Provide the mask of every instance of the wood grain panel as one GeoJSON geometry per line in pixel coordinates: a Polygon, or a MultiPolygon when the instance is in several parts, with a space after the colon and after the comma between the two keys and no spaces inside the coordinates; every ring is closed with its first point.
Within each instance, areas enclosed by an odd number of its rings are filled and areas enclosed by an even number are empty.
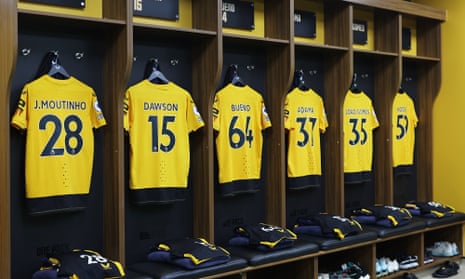
{"type": "Polygon", "coordinates": [[[375,202],[382,204],[393,204],[394,200],[393,189],[392,148],[392,128],[391,124],[392,118],[392,107],[393,99],[400,85],[401,69],[401,19],[398,14],[390,12],[381,12],[379,11],[375,13],[375,33],[376,49],[388,51],[398,55],[396,56],[385,56],[380,58],[375,68],[375,93],[374,104],[380,126],[375,132],[374,160],[375,178],[375,202]]]}
{"type": "Polygon", "coordinates": [[[375,26],[374,30],[375,44],[375,50],[389,52],[397,54],[399,53],[400,45],[401,41],[400,38],[399,23],[400,25],[400,16],[396,13],[379,10],[375,12],[375,26]]]}
{"type": "Polygon", "coordinates": [[[425,65],[421,64],[417,67],[418,75],[418,91],[421,95],[418,104],[418,117],[422,120],[418,122],[417,131],[416,143],[417,147],[417,200],[433,200],[433,179],[432,175],[433,169],[433,158],[432,154],[433,142],[433,133],[432,128],[433,117],[432,113],[434,100],[434,96],[437,91],[433,90],[439,85],[436,79],[440,72],[440,62],[436,62],[425,65]]]}
{"type": "Polygon", "coordinates": [[[291,82],[294,69],[294,46],[290,36],[293,23],[293,13],[294,9],[292,1],[276,0],[265,2],[265,36],[291,41],[288,45],[268,47],[267,52],[266,90],[268,97],[268,109],[271,113],[270,118],[273,125],[265,134],[266,137],[265,144],[266,151],[270,158],[264,167],[266,168],[267,210],[267,223],[274,224],[285,227],[285,213],[286,209],[285,204],[285,172],[286,168],[285,159],[285,148],[283,114],[283,101],[291,82]]]}
{"type": "Polygon", "coordinates": [[[388,10],[397,12],[399,13],[413,15],[442,21],[446,21],[446,11],[441,9],[437,9],[432,7],[416,3],[404,1],[394,0],[341,0],[344,2],[356,4],[375,8],[388,10]]]}
{"type": "Polygon", "coordinates": [[[417,55],[422,56],[436,58],[441,58],[441,27],[439,23],[431,20],[421,19],[417,19],[417,55]]]}
{"type": "MultiPolygon", "coordinates": [[[[193,183],[194,205],[194,226],[193,230],[196,237],[202,237],[213,243],[214,239],[214,168],[213,164],[214,160],[214,148],[212,116],[212,108],[215,91],[221,75],[222,59],[222,36],[219,35],[210,39],[199,40],[193,51],[193,84],[192,95],[205,122],[205,127],[191,136],[192,142],[191,149],[191,153],[196,163],[192,165],[190,171],[193,183]]],[[[221,34],[220,7],[220,1],[213,2],[204,0],[193,3],[193,26],[215,32],[217,34],[221,34]]]]}
{"type": "Polygon", "coordinates": [[[132,37],[132,12],[130,1],[120,0],[104,1],[104,16],[124,20],[127,24],[106,33],[105,41],[107,50],[105,54],[102,78],[103,98],[105,105],[104,111],[108,124],[105,128],[104,141],[104,183],[103,187],[104,191],[104,245],[105,255],[110,258],[118,260],[125,264],[125,244],[124,199],[125,188],[124,179],[124,145],[123,122],[122,114],[124,93],[128,82],[132,63],[133,52],[132,37]]]}
{"type": "Polygon", "coordinates": [[[2,39],[2,45],[0,49],[0,93],[2,102],[5,106],[0,117],[0,129],[2,136],[0,139],[0,226],[0,256],[2,260],[0,262],[0,272],[4,278],[11,278],[11,252],[10,205],[10,143],[9,139],[10,129],[9,121],[10,117],[9,105],[10,101],[11,83],[16,63],[18,43],[17,32],[17,14],[16,1],[0,1],[0,35],[2,39]]]}
{"type": "Polygon", "coordinates": [[[374,105],[377,116],[381,126],[375,130],[374,137],[374,154],[375,202],[381,204],[393,204],[393,182],[392,159],[392,107],[393,99],[397,91],[399,82],[400,62],[400,57],[385,57],[378,61],[375,70],[375,92],[374,105]]]}
{"type": "Polygon", "coordinates": [[[343,164],[343,123],[342,118],[343,102],[345,94],[350,83],[353,69],[353,52],[351,47],[352,35],[351,25],[352,19],[352,11],[349,6],[338,3],[333,5],[325,5],[325,22],[325,34],[334,34],[330,39],[326,39],[328,44],[347,47],[347,51],[343,51],[327,54],[325,61],[325,106],[330,124],[325,134],[325,164],[324,168],[325,174],[325,197],[326,211],[333,214],[344,216],[344,187],[343,164]]]}

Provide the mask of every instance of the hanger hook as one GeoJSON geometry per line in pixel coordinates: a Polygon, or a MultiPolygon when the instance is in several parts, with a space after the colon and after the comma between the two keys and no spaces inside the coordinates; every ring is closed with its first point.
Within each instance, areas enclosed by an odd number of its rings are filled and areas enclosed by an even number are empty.
{"type": "Polygon", "coordinates": [[[31,52],[31,48],[23,48],[21,51],[23,56],[26,56],[30,54],[31,52]]]}
{"type": "Polygon", "coordinates": [[[78,60],[82,59],[84,56],[84,52],[76,52],[75,54],[75,58],[78,60]]]}
{"type": "Polygon", "coordinates": [[[59,54],[57,50],[52,50],[51,52],[53,56],[51,61],[52,65],[54,65],[58,64],[58,62],[59,54]]]}

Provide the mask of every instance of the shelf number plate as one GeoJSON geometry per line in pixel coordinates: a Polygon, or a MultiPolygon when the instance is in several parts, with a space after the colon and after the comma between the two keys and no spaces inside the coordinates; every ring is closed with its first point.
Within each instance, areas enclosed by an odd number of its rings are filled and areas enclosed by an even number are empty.
{"type": "Polygon", "coordinates": [[[363,20],[354,19],[353,22],[352,26],[353,34],[353,43],[356,44],[360,45],[364,45],[368,44],[368,37],[367,22],[363,20]]]}
{"type": "Polygon", "coordinates": [[[235,28],[238,29],[251,30],[255,29],[254,20],[254,3],[249,1],[233,0],[222,0],[222,19],[223,27],[235,28]]]}
{"type": "Polygon", "coordinates": [[[21,0],[24,2],[28,2],[45,4],[57,6],[61,6],[75,8],[81,8],[81,9],[85,8],[86,4],[86,1],[84,0],[37,0],[21,0]]]}
{"type": "Polygon", "coordinates": [[[171,20],[175,21],[179,19],[179,0],[132,0],[133,4],[133,14],[137,16],[162,19],[171,20]]]}
{"type": "Polygon", "coordinates": [[[316,16],[314,12],[304,11],[298,11],[296,10],[294,14],[294,18],[295,36],[309,38],[316,38],[316,16]]]}

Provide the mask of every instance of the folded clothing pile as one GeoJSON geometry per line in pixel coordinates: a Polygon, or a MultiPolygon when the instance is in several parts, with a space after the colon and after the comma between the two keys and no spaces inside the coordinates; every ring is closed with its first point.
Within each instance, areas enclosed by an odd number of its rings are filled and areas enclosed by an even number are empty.
{"type": "Polygon", "coordinates": [[[188,238],[183,238],[168,240],[159,243],[153,247],[148,255],[148,260],[155,262],[164,262],[169,263],[189,269],[197,269],[222,264],[227,262],[231,259],[230,254],[227,250],[219,246],[210,243],[202,238],[188,238]]]}
{"type": "Polygon", "coordinates": [[[119,262],[110,260],[104,257],[97,252],[90,250],[73,249],[72,251],[68,251],[55,255],[51,255],[44,259],[43,263],[40,269],[33,274],[32,279],[67,279],[71,278],[88,279],[109,279],[124,278],[125,274],[123,267],[119,262]]]}
{"type": "Polygon", "coordinates": [[[289,229],[263,223],[259,223],[257,224],[245,225],[234,228],[233,232],[234,236],[229,239],[229,244],[233,246],[242,246],[251,248],[262,251],[272,251],[284,248],[292,247],[297,239],[297,235],[290,230],[289,229]]]}
{"type": "Polygon", "coordinates": [[[434,201],[422,202],[416,202],[412,201],[405,204],[405,208],[408,209],[411,214],[415,216],[419,216],[429,218],[441,218],[451,216],[455,213],[455,209],[453,207],[439,203],[434,201]]]}
{"type": "Polygon", "coordinates": [[[386,227],[396,227],[403,226],[409,224],[412,220],[412,216],[410,212],[406,208],[402,208],[394,206],[386,205],[374,205],[353,210],[351,218],[357,221],[362,224],[371,224],[386,227]]]}
{"type": "Polygon", "coordinates": [[[346,236],[358,234],[363,230],[360,224],[355,220],[354,220],[336,215],[324,213],[320,213],[318,214],[310,215],[303,217],[298,217],[296,223],[294,226],[294,232],[301,234],[306,234],[314,236],[326,237],[329,238],[344,239],[346,236]]]}

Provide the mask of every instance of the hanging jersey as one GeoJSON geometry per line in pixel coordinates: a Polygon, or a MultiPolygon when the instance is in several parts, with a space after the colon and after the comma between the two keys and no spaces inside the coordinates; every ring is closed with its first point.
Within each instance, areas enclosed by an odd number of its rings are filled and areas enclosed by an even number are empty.
{"type": "Polygon", "coordinates": [[[412,165],[414,160],[415,128],[417,126],[418,120],[413,100],[411,98],[407,93],[397,93],[393,101],[392,114],[392,139],[393,167],[404,165],[412,165]]]}
{"type": "Polygon", "coordinates": [[[128,88],[125,95],[124,106],[124,129],[129,133],[130,149],[130,178],[129,187],[133,195],[134,201],[138,203],[167,202],[175,200],[182,200],[186,191],[190,162],[190,156],[189,133],[205,125],[189,92],[171,82],[164,84],[154,84],[146,79],[128,88]]]}
{"type": "Polygon", "coordinates": [[[284,107],[284,127],[289,131],[288,136],[287,171],[287,185],[289,189],[303,189],[312,186],[319,186],[313,184],[311,176],[322,174],[321,167],[321,156],[320,133],[324,133],[328,125],[326,114],[322,98],[317,93],[312,90],[304,91],[297,87],[287,94],[284,107]]]}
{"type": "Polygon", "coordinates": [[[210,243],[202,238],[184,238],[182,239],[175,239],[163,241],[156,245],[156,246],[148,256],[149,260],[154,261],[168,262],[174,264],[182,266],[189,269],[196,269],[221,264],[227,262],[231,259],[230,254],[227,250],[219,246],[210,243]]]}
{"type": "Polygon", "coordinates": [[[319,213],[321,214],[316,214],[298,218],[295,226],[294,227],[294,231],[298,233],[310,234],[311,235],[329,237],[343,239],[347,236],[357,234],[363,230],[361,226],[357,221],[336,215],[323,213],[319,213]]]}
{"type": "Polygon", "coordinates": [[[97,252],[90,250],[75,249],[70,252],[57,257],[53,257],[49,260],[56,263],[57,267],[57,275],[60,277],[64,277],[74,279],[91,279],[100,278],[107,279],[124,278],[125,274],[123,267],[119,262],[110,260],[104,257],[97,252]]]}
{"type": "MultiPolygon", "coordinates": [[[[358,174],[371,171],[372,167],[373,145],[373,138],[372,131],[379,126],[379,124],[371,100],[364,92],[354,93],[349,90],[345,97],[343,107],[343,123],[344,145],[344,173],[350,175],[345,175],[346,182],[356,182],[358,174]]],[[[361,177],[361,181],[366,180],[361,177]]]]}
{"type": "Polygon", "coordinates": [[[271,126],[271,123],[266,110],[262,96],[249,86],[236,86],[229,84],[219,91],[216,94],[213,106],[213,127],[218,133],[216,140],[216,144],[219,174],[220,192],[224,195],[232,195],[243,192],[253,192],[258,190],[258,181],[261,176],[262,146],[263,145],[262,130],[271,126]]]}
{"type": "Polygon", "coordinates": [[[55,79],[47,75],[43,76],[25,85],[22,91],[17,108],[12,118],[11,123],[15,128],[27,130],[25,178],[26,186],[26,195],[29,212],[35,214],[66,210],[75,210],[85,208],[90,188],[93,160],[94,144],[93,129],[106,125],[106,121],[98,104],[97,97],[93,89],[73,77],[65,80],[55,79]]]}
{"type": "Polygon", "coordinates": [[[256,224],[246,225],[234,228],[234,236],[229,241],[230,244],[234,246],[247,246],[256,249],[265,251],[281,249],[292,246],[297,238],[297,237],[291,230],[277,226],[261,223],[256,224]]]}

